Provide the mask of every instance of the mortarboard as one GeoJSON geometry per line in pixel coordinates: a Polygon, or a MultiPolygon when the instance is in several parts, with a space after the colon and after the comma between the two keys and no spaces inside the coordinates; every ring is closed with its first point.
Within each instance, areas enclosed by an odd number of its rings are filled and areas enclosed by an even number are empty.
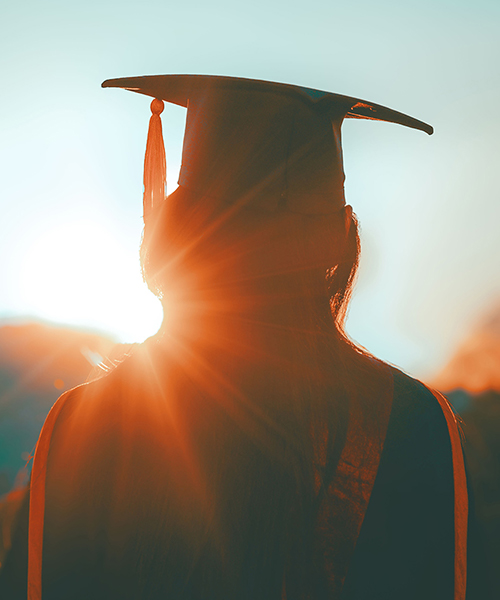
{"type": "Polygon", "coordinates": [[[203,195],[231,202],[238,202],[272,212],[282,205],[292,212],[318,215],[336,212],[345,205],[341,134],[343,118],[369,119],[396,123],[433,134],[431,126],[409,116],[382,106],[356,98],[287,84],[231,77],[199,75],[160,75],[105,80],[101,86],[123,88],[153,97],[145,164],[144,215],[165,196],[165,156],[159,115],[163,109],[163,100],[188,108],[179,181],[180,186],[203,195]]]}

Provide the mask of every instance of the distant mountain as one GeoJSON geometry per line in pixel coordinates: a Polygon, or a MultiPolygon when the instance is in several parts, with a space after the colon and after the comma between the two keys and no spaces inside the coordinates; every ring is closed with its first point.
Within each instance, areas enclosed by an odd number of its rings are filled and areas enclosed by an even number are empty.
{"type": "Polygon", "coordinates": [[[99,363],[106,361],[106,357],[119,357],[131,346],[118,345],[109,338],[76,330],[35,323],[22,325],[6,325],[0,328],[0,496],[11,488],[16,477],[22,477],[21,471],[33,450],[44,420],[51,406],[62,392],[84,382],[90,377],[99,375],[99,363]]]}
{"type": "Polygon", "coordinates": [[[448,391],[460,389],[473,394],[477,394],[487,390],[500,392],[500,303],[480,321],[477,327],[464,341],[459,347],[449,362],[433,380],[432,385],[441,390],[448,391]]]}

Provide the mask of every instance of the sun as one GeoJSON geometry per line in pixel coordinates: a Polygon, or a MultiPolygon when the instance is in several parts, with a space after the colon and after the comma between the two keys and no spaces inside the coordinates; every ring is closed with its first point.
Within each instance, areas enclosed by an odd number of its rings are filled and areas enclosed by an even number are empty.
{"type": "Polygon", "coordinates": [[[140,275],[138,242],[133,246],[124,244],[117,235],[104,225],[92,220],[79,219],[55,226],[35,237],[26,254],[20,274],[23,298],[28,299],[29,310],[34,316],[56,322],[99,330],[113,335],[119,342],[140,342],[157,331],[162,321],[162,309],[160,303],[147,288],[140,275]]]}

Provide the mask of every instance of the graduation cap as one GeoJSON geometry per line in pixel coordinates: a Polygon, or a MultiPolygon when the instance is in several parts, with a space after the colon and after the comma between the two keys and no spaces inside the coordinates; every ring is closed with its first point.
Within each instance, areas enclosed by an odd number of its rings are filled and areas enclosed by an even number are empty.
{"type": "Polygon", "coordinates": [[[101,87],[118,87],[153,97],[144,171],[144,216],[165,197],[166,167],[160,117],[164,100],[188,108],[179,185],[194,192],[229,202],[236,202],[269,211],[275,211],[281,206],[301,214],[328,214],[338,211],[345,205],[341,134],[341,124],[345,118],[368,119],[396,123],[432,134],[434,129],[430,125],[388,108],[356,98],[293,85],[232,77],[197,75],[159,75],[105,80],[101,87]]]}

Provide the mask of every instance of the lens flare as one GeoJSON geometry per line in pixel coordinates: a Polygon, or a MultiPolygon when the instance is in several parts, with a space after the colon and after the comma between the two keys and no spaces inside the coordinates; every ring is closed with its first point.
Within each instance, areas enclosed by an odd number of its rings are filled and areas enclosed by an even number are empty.
{"type": "Polygon", "coordinates": [[[120,342],[140,342],[157,331],[162,321],[162,310],[159,302],[149,291],[141,278],[138,253],[126,248],[114,234],[98,223],[90,220],[69,222],[45,231],[35,240],[26,252],[21,274],[23,296],[30,299],[30,311],[32,315],[55,322],[87,327],[113,334],[120,342]]]}

